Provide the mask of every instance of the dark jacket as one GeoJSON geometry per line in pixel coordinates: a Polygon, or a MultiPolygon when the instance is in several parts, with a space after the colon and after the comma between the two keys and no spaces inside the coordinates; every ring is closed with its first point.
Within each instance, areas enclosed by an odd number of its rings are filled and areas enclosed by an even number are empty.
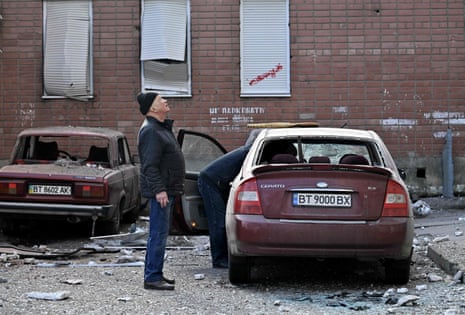
{"type": "Polygon", "coordinates": [[[211,162],[200,171],[199,177],[200,181],[205,180],[209,180],[211,184],[216,185],[221,192],[225,201],[228,197],[231,181],[237,176],[250,149],[250,145],[245,145],[231,151],[211,162]]]}
{"type": "Polygon", "coordinates": [[[146,117],[139,131],[138,142],[138,151],[141,163],[141,173],[140,177],[141,191],[142,196],[146,198],[155,198],[156,194],[165,190],[169,196],[182,194],[184,190],[185,162],[181,149],[172,131],[173,120],[166,119],[163,123],[152,117],[146,117]]]}

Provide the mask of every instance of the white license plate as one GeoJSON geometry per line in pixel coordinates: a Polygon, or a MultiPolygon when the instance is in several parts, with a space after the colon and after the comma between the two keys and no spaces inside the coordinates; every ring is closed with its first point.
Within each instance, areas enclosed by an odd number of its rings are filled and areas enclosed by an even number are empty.
{"type": "Polygon", "coordinates": [[[29,185],[29,186],[28,190],[29,194],[52,195],[63,195],[67,196],[71,195],[71,186],[48,185],[29,185]]]}
{"type": "Polygon", "coordinates": [[[352,202],[350,194],[342,194],[320,193],[306,193],[301,192],[293,194],[293,206],[300,206],[323,207],[351,207],[352,202]]]}

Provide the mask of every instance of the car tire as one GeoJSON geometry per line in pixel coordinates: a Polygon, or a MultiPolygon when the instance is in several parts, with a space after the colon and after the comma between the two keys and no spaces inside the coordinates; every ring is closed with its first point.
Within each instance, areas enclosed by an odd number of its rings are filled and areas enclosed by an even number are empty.
{"type": "Polygon", "coordinates": [[[229,279],[232,284],[245,284],[250,282],[251,264],[250,258],[248,257],[232,256],[234,255],[229,254],[229,279]]]}
{"type": "Polygon", "coordinates": [[[109,235],[118,234],[120,229],[121,219],[121,204],[115,211],[113,217],[109,220],[101,221],[99,225],[98,224],[98,229],[101,235],[109,235]]]}
{"type": "Polygon", "coordinates": [[[385,282],[388,284],[396,284],[400,285],[405,284],[409,281],[410,276],[411,256],[407,259],[403,260],[397,260],[389,259],[385,261],[385,282]]]}

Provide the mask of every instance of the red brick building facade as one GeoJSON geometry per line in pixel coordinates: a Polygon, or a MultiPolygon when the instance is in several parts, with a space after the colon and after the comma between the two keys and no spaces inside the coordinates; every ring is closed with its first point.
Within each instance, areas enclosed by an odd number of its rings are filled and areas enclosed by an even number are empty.
{"type": "MultiPolygon", "coordinates": [[[[176,120],[175,127],[191,129],[211,134],[229,149],[242,144],[248,132],[247,123],[278,121],[317,121],[323,126],[343,126],[375,130],[382,136],[400,166],[407,169],[408,183],[415,195],[442,194],[442,155],[447,131],[451,129],[454,167],[454,191],[459,194],[465,191],[464,177],[460,171],[464,167],[465,95],[464,2],[456,0],[421,1],[299,0],[261,1],[272,3],[281,2],[287,10],[271,13],[272,18],[287,18],[289,31],[284,53],[288,52],[288,64],[273,60],[265,71],[257,71],[257,77],[243,77],[246,42],[240,40],[246,31],[263,25],[248,23],[240,17],[255,15],[245,4],[257,5],[257,0],[232,0],[178,1],[187,7],[187,54],[189,70],[188,91],[185,95],[167,95],[171,109],[170,117],[176,120]],[[255,95],[247,94],[248,85],[271,82],[287,73],[288,93],[255,95]]],[[[92,97],[84,100],[71,97],[45,97],[44,88],[49,74],[45,73],[44,23],[52,21],[52,6],[74,1],[3,0],[0,5],[0,160],[7,160],[19,130],[30,127],[56,125],[102,126],[117,129],[127,134],[134,152],[136,135],[142,119],[135,100],[136,94],[144,88],[141,69],[142,13],[145,5],[170,2],[159,0],[111,0],[77,1],[90,3],[90,24],[92,97]]],[[[263,51],[272,52],[281,46],[272,44],[263,51]]],[[[266,16],[262,23],[270,23],[266,16]]]]}

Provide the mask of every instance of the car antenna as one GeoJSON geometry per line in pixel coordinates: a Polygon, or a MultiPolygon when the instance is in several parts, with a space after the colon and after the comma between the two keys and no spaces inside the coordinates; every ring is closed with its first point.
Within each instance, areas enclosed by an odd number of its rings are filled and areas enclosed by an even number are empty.
{"type": "Polygon", "coordinates": [[[339,128],[345,128],[347,126],[347,122],[346,122],[339,128]]]}

